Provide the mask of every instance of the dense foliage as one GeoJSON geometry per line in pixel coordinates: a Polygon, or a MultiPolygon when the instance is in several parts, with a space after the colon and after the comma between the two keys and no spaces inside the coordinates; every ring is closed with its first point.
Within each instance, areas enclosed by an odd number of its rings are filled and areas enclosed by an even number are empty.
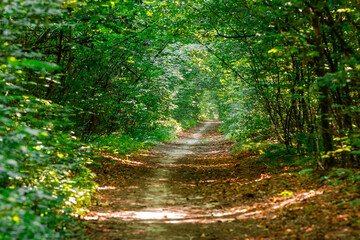
{"type": "Polygon", "coordinates": [[[174,39],[182,33],[167,22],[181,22],[181,18],[168,19],[176,11],[165,3],[154,7],[150,4],[139,1],[68,1],[17,0],[1,2],[1,61],[0,184],[0,239],[51,239],[62,238],[77,229],[67,221],[72,212],[82,213],[91,200],[91,196],[96,190],[91,173],[86,166],[91,163],[91,154],[106,150],[121,153],[137,150],[158,141],[171,139],[180,128],[194,125],[202,113],[198,104],[204,91],[200,85],[196,88],[199,77],[196,69],[190,73],[186,66],[191,65],[192,49],[186,46],[181,50],[174,39]]]}
{"type": "Polygon", "coordinates": [[[322,1],[279,0],[267,1],[241,0],[219,1],[179,1],[105,0],[101,1],[23,0],[5,0],[1,2],[0,69],[1,83],[0,114],[0,239],[50,239],[63,238],[71,226],[65,223],[71,212],[81,212],[90,202],[96,184],[91,181],[92,173],[85,167],[91,163],[91,153],[104,150],[122,153],[139,149],[159,141],[172,139],[180,128],[193,126],[199,119],[219,114],[225,132],[241,143],[271,140],[286,152],[309,156],[309,163],[327,169],[337,166],[358,167],[360,150],[359,125],[360,116],[359,95],[359,22],[360,18],[358,1],[322,1]]]}
{"type": "Polygon", "coordinates": [[[357,1],[297,1],[217,1],[205,3],[200,14],[209,23],[205,37],[211,41],[214,55],[233,75],[224,74],[221,79],[223,87],[219,93],[222,102],[221,115],[230,131],[239,139],[245,140],[251,137],[272,137],[285,145],[288,151],[293,150],[302,154],[311,154],[312,159],[317,159],[321,168],[330,168],[336,166],[359,166],[359,86],[358,82],[359,68],[359,5],[357,1]]]}

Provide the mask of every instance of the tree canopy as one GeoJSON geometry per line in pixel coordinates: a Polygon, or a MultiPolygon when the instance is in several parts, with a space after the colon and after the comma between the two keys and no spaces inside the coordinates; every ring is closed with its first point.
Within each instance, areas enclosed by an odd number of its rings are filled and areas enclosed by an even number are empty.
{"type": "Polygon", "coordinates": [[[218,115],[227,136],[236,140],[238,147],[266,141],[276,144],[281,151],[306,157],[306,168],[327,170],[337,167],[358,168],[360,151],[360,87],[359,83],[360,61],[360,9],[359,1],[321,0],[305,1],[301,0],[210,0],[206,1],[118,0],[46,0],[3,0],[0,4],[0,78],[0,235],[26,239],[57,239],[69,233],[63,220],[73,211],[81,212],[89,204],[96,185],[88,168],[92,155],[104,148],[119,153],[125,153],[173,138],[179,129],[193,126],[198,120],[218,115]]]}

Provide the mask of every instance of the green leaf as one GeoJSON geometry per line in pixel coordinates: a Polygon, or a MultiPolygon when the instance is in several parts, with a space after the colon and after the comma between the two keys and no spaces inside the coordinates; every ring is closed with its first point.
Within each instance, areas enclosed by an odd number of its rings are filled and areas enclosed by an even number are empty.
{"type": "Polygon", "coordinates": [[[27,67],[34,70],[43,70],[41,69],[48,70],[58,70],[60,67],[56,64],[48,62],[40,61],[32,59],[25,59],[21,61],[21,65],[25,67],[27,67]]]}
{"type": "Polygon", "coordinates": [[[13,66],[18,66],[20,62],[19,60],[18,60],[14,57],[8,57],[7,60],[8,63],[13,66]]]}
{"type": "Polygon", "coordinates": [[[289,197],[295,194],[294,193],[294,192],[286,190],[282,192],[277,195],[284,197],[289,197]]]}
{"type": "Polygon", "coordinates": [[[305,175],[310,174],[315,170],[313,169],[304,169],[300,171],[299,172],[300,175],[305,175]]]}
{"type": "Polygon", "coordinates": [[[272,48],[274,49],[269,50],[268,53],[274,53],[278,52],[278,49],[272,48]]]}

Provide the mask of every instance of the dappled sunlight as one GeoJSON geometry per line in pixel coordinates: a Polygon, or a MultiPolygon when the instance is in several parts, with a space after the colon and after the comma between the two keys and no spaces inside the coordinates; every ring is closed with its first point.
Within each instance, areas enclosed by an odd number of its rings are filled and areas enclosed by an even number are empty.
{"type": "MultiPolygon", "coordinates": [[[[257,182],[259,182],[263,180],[270,179],[271,177],[271,175],[267,174],[261,174],[259,178],[252,180],[245,179],[240,182],[239,183],[239,179],[235,178],[230,178],[225,180],[225,182],[227,182],[231,184],[236,184],[237,186],[241,186],[246,185],[253,184],[257,182]]],[[[205,180],[201,180],[198,182],[203,183],[207,183],[216,182],[219,180],[215,179],[209,179],[205,180]]],[[[227,166],[230,164],[222,164],[224,165],[220,165],[221,166],[227,166]]],[[[220,166],[218,165],[216,165],[216,166],[220,166]]]]}
{"type": "Polygon", "coordinates": [[[214,179],[210,179],[206,180],[201,180],[198,182],[203,183],[208,183],[215,182],[218,180],[214,179]]]}
{"type": "Polygon", "coordinates": [[[213,154],[217,154],[223,151],[217,150],[212,150],[212,151],[201,153],[205,155],[213,154]]]}
{"type": "MultiPolygon", "coordinates": [[[[157,158],[150,158],[146,155],[135,155],[144,165],[137,165],[135,161],[126,163],[126,167],[121,160],[116,160],[122,168],[127,168],[123,173],[123,182],[119,186],[111,182],[100,188],[97,205],[93,207],[91,212],[82,216],[90,225],[95,227],[100,237],[105,232],[116,239],[121,235],[120,239],[156,239],[169,233],[172,237],[174,232],[180,232],[185,234],[190,230],[198,234],[188,234],[189,239],[212,239],[211,232],[216,231],[230,237],[232,230],[235,237],[239,233],[249,236],[253,233],[277,233],[283,231],[286,236],[295,236],[299,229],[285,223],[289,218],[291,221],[305,211],[311,211],[314,202],[321,202],[321,196],[327,189],[320,189],[316,186],[308,186],[306,181],[295,174],[289,173],[290,169],[283,168],[278,172],[269,172],[268,168],[260,164],[253,165],[244,163],[243,158],[252,156],[249,151],[240,159],[229,154],[225,149],[230,147],[231,141],[223,145],[191,145],[175,143],[167,143],[156,149],[157,158]],[[286,226],[285,228],[274,231],[275,226],[286,226]],[[318,189],[311,191],[306,189],[318,189]]],[[[301,229],[303,233],[310,235],[317,233],[321,223],[312,226],[305,222],[301,229]]],[[[331,218],[331,222],[350,221],[347,212],[335,215],[331,218]]],[[[305,216],[307,220],[312,217],[312,213],[305,216]]],[[[236,239],[238,238],[218,238],[213,239],[236,239]]],[[[196,134],[190,133],[192,138],[196,134]]],[[[344,234],[339,232],[333,234],[344,234]]]]}
{"type": "MultiPolygon", "coordinates": [[[[224,160],[228,160],[230,165],[231,161],[232,159],[233,161],[233,156],[231,155],[227,156],[220,156],[222,157],[217,156],[213,156],[209,157],[211,156],[201,157],[194,157],[193,160],[195,161],[207,163],[205,162],[224,162],[224,160]]],[[[234,161],[232,164],[236,164],[234,161]]],[[[225,152],[227,151],[222,151],[225,152]]]]}
{"type": "Polygon", "coordinates": [[[219,214],[216,216],[210,211],[204,212],[202,208],[195,208],[185,207],[181,208],[177,207],[167,207],[166,209],[160,208],[150,208],[144,209],[137,211],[132,211],[128,210],[109,212],[111,211],[103,212],[94,212],[89,216],[84,217],[85,220],[93,220],[106,221],[110,219],[116,219],[126,221],[143,221],[147,222],[152,221],[157,221],[161,220],[162,222],[169,223],[194,222],[192,223],[200,222],[206,219],[210,222],[214,222],[218,221],[217,217],[223,217],[227,214],[219,214]],[[178,221],[171,221],[176,220],[178,221]]]}
{"type": "MultiPolygon", "coordinates": [[[[316,191],[312,190],[308,192],[304,192],[295,194],[287,199],[287,200],[282,201],[280,205],[279,206],[275,206],[274,209],[282,207],[288,204],[291,204],[296,203],[302,200],[319,195],[324,193],[324,190],[318,190],[316,191]]],[[[274,197],[269,200],[276,202],[278,202],[282,200],[281,199],[274,197]]]]}
{"type": "Polygon", "coordinates": [[[275,197],[270,199],[271,201],[275,202],[272,207],[272,209],[277,209],[285,207],[285,206],[295,204],[300,202],[306,199],[320,195],[324,193],[324,190],[322,189],[316,191],[312,190],[308,192],[303,192],[295,194],[287,199],[281,200],[280,199],[275,197]]]}
{"type": "Polygon", "coordinates": [[[135,166],[141,165],[145,165],[145,163],[140,162],[132,160],[126,159],[124,159],[110,155],[109,154],[101,153],[101,155],[105,158],[109,158],[116,161],[121,163],[123,164],[135,166]]]}
{"type": "MultiPolygon", "coordinates": [[[[159,157],[157,155],[149,153],[140,153],[137,155],[141,156],[146,157],[159,157]]],[[[158,152],[153,152],[156,153],[158,152]]]]}
{"type": "Polygon", "coordinates": [[[116,188],[117,187],[109,186],[105,186],[103,187],[98,187],[98,190],[115,190],[116,188]]]}
{"type": "Polygon", "coordinates": [[[162,163],[164,164],[158,164],[159,166],[168,167],[173,167],[175,168],[180,167],[197,168],[212,168],[223,167],[230,166],[233,164],[209,164],[205,165],[201,164],[178,164],[172,163],[166,164],[162,163]]]}
{"type": "MultiPolygon", "coordinates": [[[[186,217],[187,215],[188,214],[180,211],[170,211],[164,210],[160,208],[152,208],[154,209],[149,209],[138,211],[128,211],[128,210],[112,212],[96,212],[91,218],[97,217],[100,221],[103,221],[109,218],[115,218],[123,220],[151,220],[172,219],[181,219],[186,217]]],[[[85,220],[88,217],[84,217],[85,220]]]]}
{"type": "Polygon", "coordinates": [[[258,202],[251,206],[246,205],[223,209],[215,209],[209,204],[211,206],[185,207],[180,207],[176,206],[163,208],[144,208],[140,210],[131,210],[127,209],[110,211],[93,211],[88,216],[84,216],[84,220],[90,220],[107,221],[114,219],[125,221],[137,221],[149,223],[161,221],[163,223],[175,224],[188,223],[213,223],[221,221],[228,221],[263,218],[270,217],[274,218],[275,217],[272,213],[276,210],[283,208],[287,206],[299,203],[304,200],[310,198],[323,194],[325,190],[319,189],[321,190],[296,193],[290,197],[275,197],[273,196],[262,202],[258,202]]]}
{"type": "MultiPolygon", "coordinates": [[[[248,212],[240,215],[235,218],[240,219],[238,220],[243,219],[251,217],[262,218],[269,216],[270,213],[283,208],[290,205],[297,204],[306,199],[311,198],[324,193],[324,190],[320,189],[321,190],[314,191],[312,190],[307,192],[303,192],[297,193],[290,197],[276,197],[272,196],[267,200],[263,202],[258,202],[253,205],[253,206],[248,208],[248,212]]],[[[234,208],[234,211],[238,211],[238,208],[234,208]]],[[[242,209],[239,211],[242,211],[244,211],[242,209]]]]}
{"type": "Polygon", "coordinates": [[[178,186],[187,187],[197,187],[197,185],[192,183],[186,183],[178,182],[178,184],[177,182],[178,186]]]}
{"type": "Polygon", "coordinates": [[[260,178],[255,179],[250,181],[251,180],[244,181],[246,182],[238,183],[236,184],[240,186],[251,184],[255,184],[254,183],[262,181],[266,179],[270,179],[272,177],[268,174],[262,174],[261,173],[260,178]]]}
{"type": "Polygon", "coordinates": [[[150,182],[148,183],[144,183],[147,185],[151,185],[152,184],[148,184],[150,183],[154,183],[156,181],[166,181],[169,179],[165,178],[154,178],[144,177],[143,179],[147,181],[150,182]]]}

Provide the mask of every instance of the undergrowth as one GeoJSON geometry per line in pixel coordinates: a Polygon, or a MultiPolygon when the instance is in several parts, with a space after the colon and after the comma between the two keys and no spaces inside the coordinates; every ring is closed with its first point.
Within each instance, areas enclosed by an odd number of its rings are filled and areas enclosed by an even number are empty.
{"type": "MultiPolygon", "coordinates": [[[[249,141],[241,143],[239,142],[235,143],[233,150],[234,154],[238,155],[244,152],[252,153],[256,155],[256,157],[249,160],[253,164],[265,165],[270,172],[275,173],[283,172],[285,170],[293,171],[293,174],[313,179],[315,181],[331,184],[344,184],[345,182],[350,183],[353,187],[353,191],[360,191],[360,172],[358,169],[342,168],[335,168],[329,171],[325,171],[318,165],[318,161],[313,156],[301,155],[296,153],[295,149],[288,149],[285,145],[277,144],[269,140],[266,140],[257,142],[249,141]]],[[[360,205],[360,200],[355,200],[351,204],[358,206],[360,205]]]]}
{"type": "Polygon", "coordinates": [[[95,151],[106,152],[123,155],[133,152],[144,150],[156,145],[163,141],[168,141],[172,140],[176,138],[176,134],[184,128],[174,120],[168,120],[168,121],[156,123],[151,126],[147,128],[138,128],[133,129],[130,133],[126,133],[122,131],[120,131],[98,137],[90,143],[95,151]]]}
{"type": "Polygon", "coordinates": [[[19,107],[4,107],[0,108],[0,135],[0,239],[65,239],[79,233],[73,214],[81,214],[91,202],[92,195],[95,191],[96,183],[92,181],[93,175],[87,167],[91,161],[86,152],[81,149],[82,144],[71,131],[66,130],[71,124],[68,119],[70,110],[46,100],[40,99],[30,96],[22,95],[0,100],[2,104],[7,104],[9,100],[16,101],[19,107]]]}

